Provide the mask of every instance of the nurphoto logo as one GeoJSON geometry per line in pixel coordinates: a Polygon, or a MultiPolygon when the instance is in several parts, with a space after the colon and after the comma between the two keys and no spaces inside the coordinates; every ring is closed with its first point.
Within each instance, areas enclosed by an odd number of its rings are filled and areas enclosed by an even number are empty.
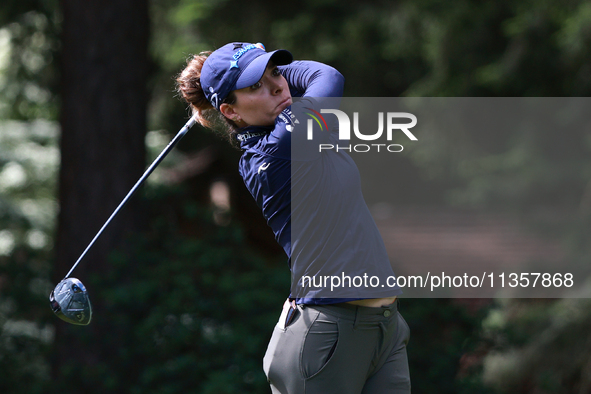
{"type": "MultiPolygon", "coordinates": [[[[378,143],[385,131],[385,140],[391,143],[395,131],[401,131],[412,141],[419,140],[408,130],[417,125],[417,119],[415,115],[405,112],[378,112],[378,130],[370,134],[366,134],[369,130],[360,131],[359,120],[359,112],[353,112],[353,133],[359,140],[366,141],[375,141],[375,143],[367,144],[351,144],[342,146],[338,144],[319,144],[319,150],[345,150],[351,152],[366,152],[375,151],[400,152],[404,149],[401,144],[378,143]],[[405,119],[411,122],[403,123],[400,122],[405,119]]],[[[338,140],[347,142],[351,140],[351,122],[349,117],[344,111],[333,109],[322,109],[318,112],[310,108],[305,108],[311,111],[305,113],[311,117],[307,122],[307,136],[308,140],[312,140],[314,135],[313,133],[314,121],[320,126],[321,132],[328,128],[326,120],[322,114],[332,114],[336,116],[338,123],[338,140]]]]}

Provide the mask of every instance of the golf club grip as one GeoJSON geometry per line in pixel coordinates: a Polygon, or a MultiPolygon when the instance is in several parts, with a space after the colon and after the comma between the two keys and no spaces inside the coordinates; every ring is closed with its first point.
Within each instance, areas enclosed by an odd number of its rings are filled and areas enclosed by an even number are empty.
{"type": "Polygon", "coordinates": [[[92,246],[112,220],[124,206],[137,190],[153,171],[174,147],[178,142],[196,122],[196,117],[192,116],[169,143],[152,163],[128,193],[103,225],[72,267],[63,279],[68,278],[92,246]]]}

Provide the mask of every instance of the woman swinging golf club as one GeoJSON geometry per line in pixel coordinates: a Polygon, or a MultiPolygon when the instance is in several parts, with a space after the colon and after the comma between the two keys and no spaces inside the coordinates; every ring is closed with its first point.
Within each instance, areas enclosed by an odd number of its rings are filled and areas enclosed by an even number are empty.
{"type": "Polygon", "coordinates": [[[332,67],[314,61],[293,61],[291,53],[285,50],[266,52],[262,44],[229,43],[213,52],[205,52],[191,58],[177,79],[178,91],[190,106],[197,121],[207,127],[212,127],[216,116],[226,122],[230,138],[239,144],[243,152],[239,165],[240,174],[289,259],[292,276],[292,290],[271,338],[263,363],[273,393],[354,394],[410,393],[410,382],[406,350],[409,334],[409,327],[398,312],[399,287],[346,285],[338,290],[319,285],[311,280],[333,275],[345,278],[368,277],[385,278],[394,276],[382,239],[362,197],[358,170],[350,157],[342,151],[314,149],[310,144],[335,139],[335,132],[315,133],[313,137],[299,126],[306,125],[304,115],[320,115],[322,99],[342,97],[344,77],[332,67]]]}

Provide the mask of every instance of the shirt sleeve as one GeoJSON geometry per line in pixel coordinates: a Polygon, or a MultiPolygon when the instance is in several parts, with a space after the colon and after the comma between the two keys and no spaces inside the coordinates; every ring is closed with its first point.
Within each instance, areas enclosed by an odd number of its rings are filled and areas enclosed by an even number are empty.
{"type": "Polygon", "coordinates": [[[294,61],[288,65],[279,67],[280,70],[287,81],[292,91],[292,96],[297,97],[342,97],[344,88],[344,78],[342,74],[334,68],[325,64],[313,61],[294,61]]]}
{"type": "Polygon", "coordinates": [[[313,139],[308,139],[305,120],[310,116],[305,115],[313,110],[319,111],[323,108],[331,108],[342,97],[344,85],[344,76],[333,67],[314,61],[294,61],[288,65],[279,67],[282,74],[286,79],[290,88],[292,97],[297,98],[289,109],[283,114],[277,118],[274,130],[269,137],[269,141],[273,141],[277,149],[275,154],[281,157],[285,157],[293,161],[307,161],[319,159],[319,144],[331,142],[331,134],[336,130],[334,125],[330,124],[327,130],[322,131],[318,130],[313,133],[313,139]],[[300,122],[297,126],[292,120],[300,118],[300,122]]]}

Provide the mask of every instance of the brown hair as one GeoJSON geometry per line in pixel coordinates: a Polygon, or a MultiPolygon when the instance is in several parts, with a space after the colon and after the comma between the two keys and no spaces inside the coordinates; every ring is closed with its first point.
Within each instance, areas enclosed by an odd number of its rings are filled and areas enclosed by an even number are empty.
{"type": "MultiPolygon", "coordinates": [[[[206,59],[212,52],[206,51],[190,57],[187,61],[187,65],[180,74],[176,77],[176,89],[179,94],[189,105],[198,122],[205,127],[215,130],[220,123],[226,126],[226,134],[229,138],[231,143],[236,144],[236,138],[238,127],[233,121],[225,117],[217,110],[213,106],[207,99],[203,91],[200,80],[202,67],[206,59]]],[[[237,101],[234,92],[230,92],[223,102],[229,104],[233,104],[237,101]]]]}

